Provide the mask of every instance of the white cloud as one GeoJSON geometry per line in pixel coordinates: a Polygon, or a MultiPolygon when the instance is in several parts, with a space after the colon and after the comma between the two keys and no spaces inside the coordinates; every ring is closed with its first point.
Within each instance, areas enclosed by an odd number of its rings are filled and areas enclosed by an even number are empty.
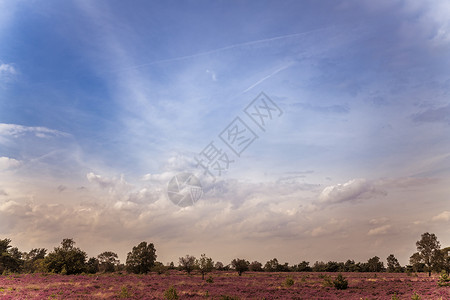
{"type": "Polygon", "coordinates": [[[450,219],[450,211],[443,211],[443,212],[437,215],[432,218],[433,221],[449,221],[450,219]]]}
{"type": "Polygon", "coordinates": [[[0,83],[3,82],[8,81],[13,78],[13,76],[17,74],[18,73],[16,69],[10,64],[8,64],[0,63],[0,83]]]}
{"type": "Polygon", "coordinates": [[[0,74],[16,74],[17,72],[13,66],[9,64],[0,64],[0,74]]]}
{"type": "Polygon", "coordinates": [[[377,188],[374,184],[370,182],[365,179],[353,179],[343,184],[339,184],[331,186],[325,187],[319,196],[319,201],[322,203],[326,203],[330,204],[335,203],[352,202],[364,198],[368,198],[377,195],[381,194],[385,195],[385,192],[377,188]]]}
{"type": "Polygon", "coordinates": [[[110,178],[104,177],[100,175],[95,174],[91,172],[86,175],[86,176],[89,181],[89,182],[97,184],[97,185],[103,189],[108,189],[111,191],[115,191],[119,189],[124,189],[124,187],[127,191],[129,188],[129,184],[125,181],[124,176],[125,175],[121,175],[120,178],[110,178]]]}
{"type": "Polygon", "coordinates": [[[388,224],[386,225],[380,226],[369,230],[368,235],[372,236],[373,235],[383,235],[387,234],[392,226],[388,224]]]}
{"type": "Polygon", "coordinates": [[[6,157],[0,157],[0,171],[3,170],[9,169],[17,167],[21,165],[21,162],[15,159],[6,157]]]}
{"type": "Polygon", "coordinates": [[[0,123],[0,135],[7,136],[18,137],[27,133],[33,133],[36,137],[41,138],[49,138],[53,136],[68,136],[68,134],[60,131],[51,129],[44,127],[34,127],[26,126],[15,124],[10,124],[0,123]]]}

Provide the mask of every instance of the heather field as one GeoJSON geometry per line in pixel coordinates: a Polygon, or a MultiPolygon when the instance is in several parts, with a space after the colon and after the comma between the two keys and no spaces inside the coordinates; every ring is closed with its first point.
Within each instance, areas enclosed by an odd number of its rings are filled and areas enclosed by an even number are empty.
{"type": "Polygon", "coordinates": [[[50,274],[29,274],[0,276],[0,299],[7,299],[155,299],[166,299],[165,292],[173,285],[179,299],[397,299],[414,299],[416,294],[420,297],[415,299],[450,299],[450,287],[438,287],[436,274],[430,278],[424,273],[416,275],[380,273],[343,273],[349,284],[346,290],[338,290],[326,284],[327,278],[335,279],[337,273],[290,273],[248,272],[239,277],[236,272],[218,272],[210,273],[204,281],[198,273],[190,276],[178,271],[172,271],[162,275],[154,273],[146,275],[112,274],[108,275],[73,275],[69,276],[50,274]]]}

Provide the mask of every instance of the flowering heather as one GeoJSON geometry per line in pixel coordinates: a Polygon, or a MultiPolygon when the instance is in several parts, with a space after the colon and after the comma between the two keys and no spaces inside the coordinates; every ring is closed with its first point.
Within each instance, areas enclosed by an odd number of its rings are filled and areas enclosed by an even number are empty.
{"type": "MultiPolygon", "coordinates": [[[[342,290],[323,285],[323,273],[287,273],[247,272],[240,276],[235,272],[212,272],[211,277],[215,280],[211,283],[201,279],[201,274],[195,273],[189,277],[185,272],[172,271],[161,275],[154,273],[143,275],[119,274],[119,273],[99,275],[72,275],[68,276],[51,274],[31,274],[0,276],[0,299],[154,299],[164,299],[165,292],[173,286],[180,299],[220,299],[225,296],[241,299],[368,299],[392,299],[395,295],[400,299],[410,299],[415,293],[423,299],[450,299],[450,287],[438,287],[438,274],[430,278],[425,274],[409,276],[405,274],[378,273],[376,277],[371,273],[343,273],[348,282],[348,289],[342,290]],[[286,285],[286,278],[292,279],[293,285],[286,285]]],[[[327,273],[334,280],[337,274],[327,273]]]]}

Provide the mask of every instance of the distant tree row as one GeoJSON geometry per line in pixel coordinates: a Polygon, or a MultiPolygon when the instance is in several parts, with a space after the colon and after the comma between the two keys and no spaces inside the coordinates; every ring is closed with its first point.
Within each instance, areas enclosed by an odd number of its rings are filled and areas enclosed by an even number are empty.
{"type": "Polygon", "coordinates": [[[136,246],[128,253],[127,258],[126,265],[121,264],[116,253],[109,251],[103,252],[96,257],[92,257],[88,259],[87,253],[75,246],[75,242],[71,239],[66,238],[62,241],[60,247],[55,247],[53,251],[48,254],[46,249],[37,248],[33,249],[29,252],[20,252],[17,248],[10,245],[11,239],[6,239],[0,240],[0,273],[3,274],[10,272],[18,273],[23,272],[27,273],[46,272],[64,274],[96,273],[100,272],[105,273],[126,270],[132,273],[148,273],[155,266],[156,256],[156,251],[152,243],[148,244],[143,242],[136,246]]]}
{"type": "Polygon", "coordinates": [[[241,276],[245,271],[262,272],[390,272],[428,272],[431,276],[431,272],[444,270],[450,273],[450,247],[441,249],[436,236],[427,232],[422,235],[420,240],[416,242],[417,250],[410,258],[410,265],[402,267],[393,254],[387,257],[387,268],[377,255],[363,263],[350,260],[343,262],[330,261],[328,262],[316,261],[312,267],[307,261],[303,261],[296,265],[291,266],[286,263],[279,263],[276,258],[267,261],[264,265],[257,261],[250,262],[244,259],[237,258],[232,260],[230,264],[225,265],[221,262],[214,263],[212,259],[204,254],[198,259],[190,255],[179,258],[179,263],[176,268],[173,262],[165,266],[156,260],[156,249],[152,243],[142,242],[133,248],[128,254],[125,264],[121,264],[116,253],[109,251],[103,252],[96,257],[88,258],[87,253],[75,246],[73,239],[63,239],[60,246],[56,247],[48,255],[46,249],[38,248],[33,249],[28,252],[20,252],[17,247],[12,247],[10,239],[0,239],[0,274],[25,272],[23,273],[49,272],[62,274],[99,273],[105,273],[125,270],[130,273],[143,274],[150,272],[162,273],[169,269],[185,270],[189,275],[195,270],[202,274],[202,279],[208,273],[215,269],[220,271],[233,269],[241,276]]]}

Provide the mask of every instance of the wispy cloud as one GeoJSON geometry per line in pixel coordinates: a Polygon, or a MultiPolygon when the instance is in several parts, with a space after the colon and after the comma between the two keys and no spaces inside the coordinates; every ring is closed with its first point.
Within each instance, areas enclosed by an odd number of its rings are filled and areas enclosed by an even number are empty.
{"type": "Polygon", "coordinates": [[[435,221],[449,221],[450,219],[450,211],[445,211],[441,212],[441,213],[437,215],[432,217],[432,220],[435,221]]]}
{"type": "Polygon", "coordinates": [[[263,82],[268,79],[282,71],[288,68],[294,64],[295,63],[290,63],[286,65],[279,68],[273,72],[259,80],[243,91],[243,93],[245,93],[249,91],[263,82]]]}
{"type": "Polygon", "coordinates": [[[418,113],[413,116],[413,120],[416,122],[440,123],[450,124],[450,103],[449,105],[431,109],[426,110],[422,112],[418,113]]]}
{"type": "Polygon", "coordinates": [[[69,136],[68,134],[60,131],[51,129],[44,127],[34,127],[26,126],[15,124],[10,124],[0,123],[0,135],[7,136],[18,137],[27,133],[30,133],[39,138],[48,138],[54,136],[69,136]]]}
{"type": "Polygon", "coordinates": [[[388,224],[387,224],[369,230],[368,233],[369,236],[373,236],[384,235],[388,234],[392,226],[388,224]]]}

